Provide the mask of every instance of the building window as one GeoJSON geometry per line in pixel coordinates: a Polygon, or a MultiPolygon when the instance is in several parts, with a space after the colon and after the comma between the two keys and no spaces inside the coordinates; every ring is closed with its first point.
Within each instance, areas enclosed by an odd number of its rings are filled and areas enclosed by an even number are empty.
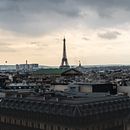
{"type": "Polygon", "coordinates": [[[22,125],[22,120],[20,120],[20,125],[22,125]]]}
{"type": "Polygon", "coordinates": [[[60,126],[59,127],[58,125],[57,130],[60,130],[60,126]]]}
{"type": "Polygon", "coordinates": [[[4,122],[5,124],[7,120],[5,119],[7,118],[4,118],[4,122]]]}
{"type": "Polygon", "coordinates": [[[51,124],[51,130],[53,130],[53,126],[51,124]]]}
{"type": "Polygon", "coordinates": [[[11,119],[9,118],[7,118],[7,123],[11,124],[11,119]]]}
{"type": "Polygon", "coordinates": [[[46,126],[47,127],[45,123],[44,128],[44,130],[46,130],[46,126]]]}
{"type": "Polygon", "coordinates": [[[16,120],[14,118],[14,124],[16,124],[16,120]]]}
{"type": "Polygon", "coordinates": [[[40,128],[40,124],[38,122],[37,127],[38,128],[40,128]]]}
{"type": "Polygon", "coordinates": [[[31,126],[32,127],[34,128],[34,123],[32,121],[31,126]]]}

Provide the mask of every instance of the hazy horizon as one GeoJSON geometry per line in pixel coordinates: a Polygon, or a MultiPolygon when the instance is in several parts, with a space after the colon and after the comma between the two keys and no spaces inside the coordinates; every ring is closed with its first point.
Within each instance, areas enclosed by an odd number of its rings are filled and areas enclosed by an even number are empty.
{"type": "Polygon", "coordinates": [[[70,65],[78,65],[79,59],[83,65],[105,65],[109,64],[113,65],[117,64],[130,65],[130,36],[129,38],[130,30],[130,0],[79,0],[40,0],[2,0],[0,3],[0,64],[5,64],[5,61],[8,61],[7,64],[16,64],[25,63],[26,59],[30,63],[35,63],[42,64],[48,66],[58,66],[61,64],[62,54],[63,40],[64,36],[66,37],[67,53],[68,61],[70,65]]]}
{"type": "MultiPolygon", "coordinates": [[[[88,66],[92,67],[90,66],[130,66],[130,64],[85,64],[81,65],[85,67],[86,66],[87,67],[88,66]]],[[[56,67],[57,68],[58,66],[58,69],[60,65],[48,65],[35,63],[27,63],[30,64],[37,64],[41,67],[56,67]]],[[[0,64],[1,67],[11,66],[15,66],[18,64],[0,64]]],[[[77,66],[79,66],[79,64],[70,64],[70,67],[77,66]]],[[[25,63],[18,63],[21,64],[27,64],[25,63]]]]}

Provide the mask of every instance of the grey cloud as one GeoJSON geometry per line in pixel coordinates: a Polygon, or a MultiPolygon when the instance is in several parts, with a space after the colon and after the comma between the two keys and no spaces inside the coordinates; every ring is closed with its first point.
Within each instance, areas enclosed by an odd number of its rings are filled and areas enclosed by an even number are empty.
{"type": "Polygon", "coordinates": [[[82,37],[83,40],[87,41],[91,40],[90,39],[86,37],[82,37]]]}
{"type": "Polygon", "coordinates": [[[101,10],[105,8],[107,9],[113,7],[119,8],[120,7],[121,8],[130,9],[130,1],[128,0],[79,0],[81,1],[77,0],[76,0],[77,2],[78,3],[85,6],[92,6],[96,8],[100,8],[101,10]]]}
{"type": "Polygon", "coordinates": [[[13,32],[30,35],[35,35],[33,36],[47,34],[53,31],[61,30],[61,29],[69,27],[74,28],[79,25],[83,23],[85,27],[86,26],[107,26],[111,26],[118,23],[123,23],[129,21],[130,21],[129,17],[126,19],[127,15],[125,18],[123,14],[122,13],[122,17],[117,18],[120,13],[117,9],[124,10],[128,12],[128,16],[130,13],[129,11],[130,7],[130,1],[128,0],[1,0],[0,3],[0,27],[13,32]],[[81,14],[82,11],[86,11],[89,15],[87,15],[86,18],[90,15],[89,20],[88,19],[84,19],[82,15],[81,14]],[[100,18],[94,19],[96,17],[88,13],[94,10],[100,18]],[[108,20],[104,21],[103,20],[104,18],[108,20]]]}
{"type": "Polygon", "coordinates": [[[81,1],[77,0],[76,1],[80,6],[81,4],[82,9],[84,6],[84,8],[88,8],[89,6],[89,9],[95,10],[99,16],[99,17],[104,18],[110,18],[110,17],[114,18],[113,15],[120,10],[124,10],[129,12],[130,10],[130,0],[79,0],[81,1]]]}
{"type": "Polygon", "coordinates": [[[57,29],[61,28],[65,28],[70,23],[69,21],[75,17],[76,19],[78,16],[78,11],[79,11],[77,7],[70,6],[69,3],[65,1],[67,0],[46,0],[48,1],[40,0],[20,0],[5,0],[1,2],[0,3],[0,27],[18,33],[28,34],[35,35],[45,34],[57,29]]]}
{"type": "Polygon", "coordinates": [[[116,31],[108,31],[104,33],[100,33],[97,35],[101,38],[111,40],[115,39],[120,35],[122,34],[116,31]]]}

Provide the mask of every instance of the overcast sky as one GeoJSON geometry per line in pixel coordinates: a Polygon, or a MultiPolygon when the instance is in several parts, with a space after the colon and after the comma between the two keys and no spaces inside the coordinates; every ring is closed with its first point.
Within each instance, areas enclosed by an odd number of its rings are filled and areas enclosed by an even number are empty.
{"type": "Polygon", "coordinates": [[[82,64],[130,64],[130,0],[0,0],[0,64],[4,64],[5,61],[8,61],[8,64],[25,63],[26,59],[30,63],[37,63],[45,65],[60,65],[62,56],[62,40],[65,35],[66,39],[67,49],[67,54],[68,60],[70,65],[74,64],[78,64],[79,59],[82,64]]]}

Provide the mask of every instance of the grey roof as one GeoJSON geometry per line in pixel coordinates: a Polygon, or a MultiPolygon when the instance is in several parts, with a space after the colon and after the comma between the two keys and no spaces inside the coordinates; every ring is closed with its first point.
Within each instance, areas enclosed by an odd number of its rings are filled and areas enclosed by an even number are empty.
{"type": "Polygon", "coordinates": [[[31,112],[54,115],[67,116],[71,117],[82,116],[84,117],[93,115],[98,114],[108,113],[112,111],[116,112],[117,111],[123,110],[130,109],[130,98],[126,96],[104,96],[106,97],[102,97],[94,98],[96,97],[80,98],[72,98],[74,99],[66,98],[58,101],[54,100],[48,101],[50,100],[43,101],[45,100],[39,100],[19,98],[3,98],[0,103],[0,110],[13,110],[31,112]]]}

